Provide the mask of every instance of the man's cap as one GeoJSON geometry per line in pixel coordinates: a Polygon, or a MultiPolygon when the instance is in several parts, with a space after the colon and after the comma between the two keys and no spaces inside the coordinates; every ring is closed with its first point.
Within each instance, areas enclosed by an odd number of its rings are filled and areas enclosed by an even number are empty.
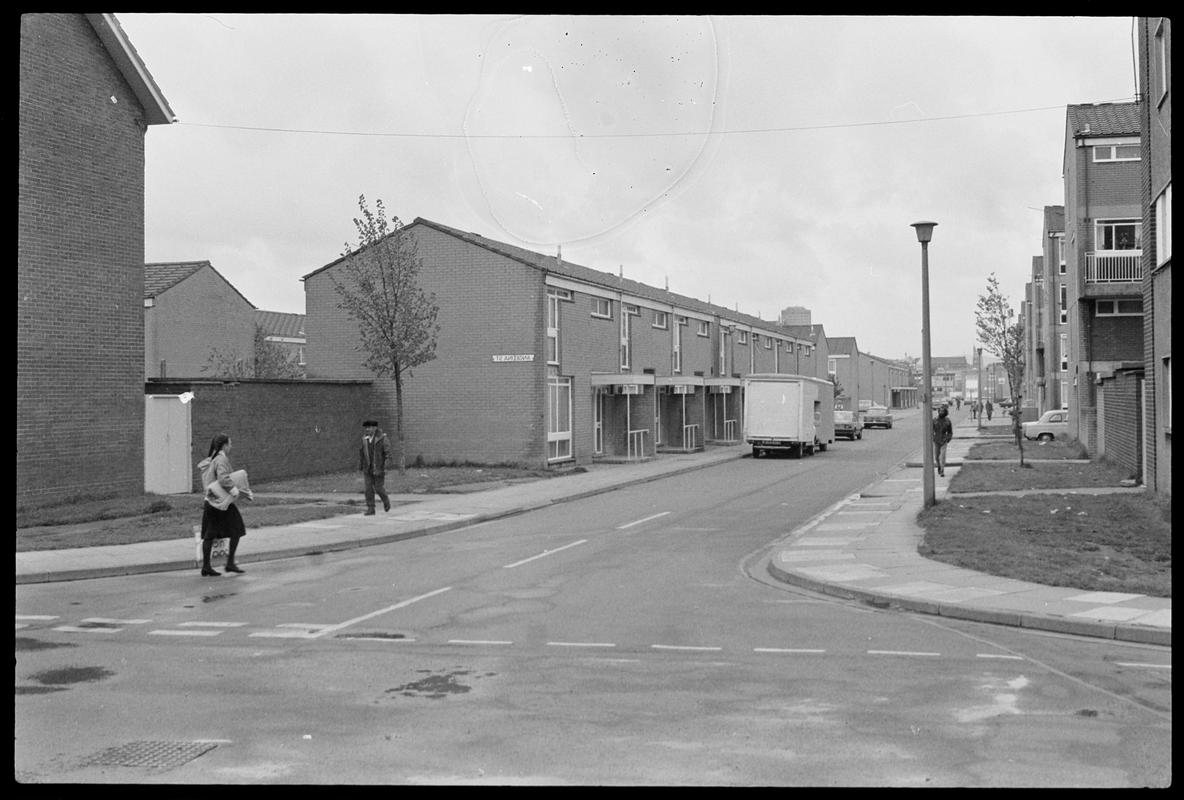
{"type": "Polygon", "coordinates": [[[367,420],[362,423],[362,427],[377,427],[378,423],[373,420],[367,420]]]}

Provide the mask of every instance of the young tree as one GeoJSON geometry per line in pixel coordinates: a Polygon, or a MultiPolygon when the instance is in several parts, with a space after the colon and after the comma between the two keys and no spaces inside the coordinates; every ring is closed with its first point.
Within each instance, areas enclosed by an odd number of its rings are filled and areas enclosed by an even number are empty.
{"type": "Polygon", "coordinates": [[[988,279],[986,294],[979,296],[975,315],[978,340],[986,351],[1000,358],[1007,373],[1012,404],[1012,429],[1020,455],[1020,465],[1024,467],[1024,456],[1020,409],[1022,397],[1019,393],[1021,388],[1025,361],[1023,324],[1015,318],[1015,314],[1001,291],[995,274],[991,273],[988,279]]]}
{"type": "Polygon", "coordinates": [[[237,348],[224,349],[217,347],[212,348],[202,371],[214,377],[234,380],[250,378],[265,378],[295,379],[304,377],[304,372],[297,362],[296,358],[281,346],[266,340],[266,332],[256,324],[253,343],[254,355],[253,359],[241,354],[237,348]]]}
{"type": "Polygon", "coordinates": [[[434,359],[439,326],[436,321],[439,310],[433,294],[425,293],[417,283],[422,264],[414,238],[404,233],[404,226],[396,216],[387,218],[382,199],[377,200],[372,213],[363,194],[358,201],[360,217],[353,219],[359,237],[355,248],[346,242],[341,269],[342,280],[331,274],[330,279],[340,299],[338,306],[358,323],[360,338],[356,349],[364,355],[367,368],[394,380],[396,399],[396,462],[400,474],[405,473],[404,376],[410,376],[412,368],[434,359]]]}

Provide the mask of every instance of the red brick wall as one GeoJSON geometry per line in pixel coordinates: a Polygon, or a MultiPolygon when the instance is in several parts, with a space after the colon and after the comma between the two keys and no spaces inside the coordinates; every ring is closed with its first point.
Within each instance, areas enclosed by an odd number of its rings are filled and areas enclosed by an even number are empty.
{"type": "MultiPolygon", "coordinates": [[[[545,295],[542,272],[421,225],[407,232],[417,238],[424,267],[419,276],[422,288],[437,295],[440,328],[435,360],[416,368],[405,381],[404,426],[407,463],[421,457],[428,463],[460,461],[541,465],[546,461],[544,313],[545,295]],[[493,362],[493,355],[534,355],[530,362],[493,362]]],[[[358,338],[356,323],[341,311],[329,275],[345,275],[336,265],[305,280],[308,376],[316,378],[373,378],[376,386],[373,413],[394,440],[396,435],[394,380],[370,376],[355,348],[358,338]]]]}
{"type": "MultiPolygon", "coordinates": [[[[235,468],[247,469],[253,485],[266,480],[356,469],[362,432],[361,424],[371,412],[372,384],[365,382],[251,380],[232,382],[152,381],[144,390],[150,394],[178,394],[191,390],[196,398],[190,403],[192,428],[192,457],[194,465],[207,455],[210,442],[219,432],[229,435],[233,444],[231,459],[235,468]]],[[[200,474],[194,469],[194,491],[200,490],[200,474]]]]}
{"type": "Polygon", "coordinates": [[[1141,470],[1142,444],[1140,440],[1140,420],[1141,412],[1138,388],[1138,372],[1121,371],[1113,378],[1104,381],[1098,390],[1104,393],[1105,435],[1105,460],[1125,468],[1131,477],[1138,476],[1141,470]]]}
{"type": "Polygon", "coordinates": [[[143,491],[143,387],[144,131],[142,109],[84,16],[77,14],[27,14],[21,15],[18,189],[17,498],[143,491]]]}
{"type": "MultiPolygon", "coordinates": [[[[1090,335],[1092,343],[1092,355],[1094,361],[1141,361],[1143,357],[1143,318],[1139,316],[1095,316],[1090,321],[1090,335]]],[[[1093,314],[1094,302],[1088,304],[1093,314]]]]}

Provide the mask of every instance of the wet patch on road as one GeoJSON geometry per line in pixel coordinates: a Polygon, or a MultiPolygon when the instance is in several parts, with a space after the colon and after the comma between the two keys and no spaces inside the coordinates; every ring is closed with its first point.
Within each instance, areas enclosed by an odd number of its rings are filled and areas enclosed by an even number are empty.
{"type": "Polygon", "coordinates": [[[400,633],[380,632],[352,632],[338,634],[333,638],[346,639],[368,639],[391,640],[397,640],[406,639],[405,635],[400,633]]]}
{"type": "Polygon", "coordinates": [[[26,637],[17,637],[15,640],[15,650],[18,652],[27,652],[68,647],[76,647],[79,645],[72,643],[67,643],[47,642],[32,638],[26,637]]]}
{"type": "Polygon", "coordinates": [[[15,695],[27,695],[44,694],[66,690],[71,684],[94,682],[114,675],[114,673],[102,667],[66,667],[56,669],[46,670],[29,676],[29,680],[37,682],[40,686],[19,685],[15,687],[15,695]]]}
{"type": "Polygon", "coordinates": [[[206,595],[201,598],[202,603],[206,603],[206,604],[233,597],[238,593],[235,592],[229,592],[229,593],[210,595],[206,595]]]}
{"type": "MultiPolygon", "coordinates": [[[[472,671],[458,668],[452,671],[417,670],[426,675],[421,679],[386,690],[385,695],[397,694],[408,697],[424,697],[430,699],[441,699],[451,695],[468,693],[473,687],[457,679],[472,675],[472,671]]],[[[474,677],[481,678],[493,676],[497,673],[486,673],[474,677]]]]}

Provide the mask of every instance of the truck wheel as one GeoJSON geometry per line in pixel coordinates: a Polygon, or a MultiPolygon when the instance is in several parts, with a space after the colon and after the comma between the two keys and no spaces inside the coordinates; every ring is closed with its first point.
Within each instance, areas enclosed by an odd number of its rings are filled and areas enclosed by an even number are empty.
{"type": "Polygon", "coordinates": [[[752,454],[753,458],[759,458],[761,455],[761,450],[754,446],[752,450],[752,454]]]}

